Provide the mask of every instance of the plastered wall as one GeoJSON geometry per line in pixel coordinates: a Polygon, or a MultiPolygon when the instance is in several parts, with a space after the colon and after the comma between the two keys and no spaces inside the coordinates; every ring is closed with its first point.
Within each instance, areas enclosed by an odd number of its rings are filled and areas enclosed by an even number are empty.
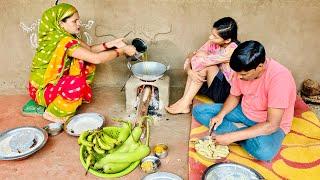
{"type": "MultiPolygon", "coordinates": [[[[92,42],[97,43],[112,40],[114,37],[104,35],[111,34],[117,37],[121,37],[131,31],[127,37],[128,43],[137,36],[148,42],[150,59],[170,65],[171,69],[168,73],[171,78],[171,86],[178,87],[183,87],[186,77],[182,69],[186,54],[200,47],[207,40],[213,21],[225,16],[231,16],[238,22],[239,30],[239,39],[242,41],[251,39],[260,41],[265,46],[268,56],[274,58],[286,66],[293,72],[298,88],[305,77],[320,81],[319,67],[320,63],[319,39],[320,29],[320,1],[316,0],[116,0],[70,0],[60,2],[67,2],[72,4],[79,10],[82,21],[86,23],[90,20],[95,21],[90,29],[83,28],[83,31],[88,33],[92,38],[92,42]]],[[[0,92],[4,93],[20,91],[26,93],[25,89],[28,79],[30,65],[35,51],[30,42],[30,33],[22,30],[20,22],[29,27],[39,18],[44,10],[54,4],[55,0],[0,0],[0,41],[0,92]]],[[[110,63],[99,65],[97,71],[97,76],[94,87],[109,86],[123,86],[130,73],[126,66],[126,60],[120,58],[110,63]]]]}

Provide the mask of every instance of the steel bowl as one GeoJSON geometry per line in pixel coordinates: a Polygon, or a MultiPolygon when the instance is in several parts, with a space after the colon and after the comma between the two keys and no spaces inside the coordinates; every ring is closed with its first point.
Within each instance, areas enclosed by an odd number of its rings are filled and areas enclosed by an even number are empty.
{"type": "Polygon", "coordinates": [[[148,156],[143,159],[142,160],[140,166],[141,170],[144,172],[150,174],[148,173],[153,173],[157,171],[158,171],[159,167],[161,163],[159,158],[155,156],[148,156]]]}
{"type": "Polygon", "coordinates": [[[163,158],[167,157],[168,153],[168,146],[162,143],[158,143],[160,144],[156,144],[153,149],[155,156],[159,158],[163,158]]]}
{"type": "Polygon", "coordinates": [[[49,123],[47,126],[43,127],[44,131],[45,129],[49,135],[53,136],[57,135],[62,132],[63,128],[63,124],[58,122],[54,123],[49,123]]]}
{"type": "Polygon", "coordinates": [[[128,69],[132,71],[133,75],[139,79],[146,81],[154,81],[162,77],[166,71],[170,69],[170,66],[167,66],[161,63],[154,61],[144,61],[142,62],[137,63],[133,65],[131,65],[129,61],[128,64],[128,69]]]}

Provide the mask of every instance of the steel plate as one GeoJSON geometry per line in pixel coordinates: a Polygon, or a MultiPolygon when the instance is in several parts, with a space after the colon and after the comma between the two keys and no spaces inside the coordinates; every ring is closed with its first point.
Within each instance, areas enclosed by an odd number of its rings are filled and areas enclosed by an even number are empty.
{"type": "Polygon", "coordinates": [[[164,172],[155,172],[157,173],[150,174],[144,177],[142,180],[183,180],[182,178],[177,175],[173,174],[174,173],[164,172]]]}
{"type": "Polygon", "coordinates": [[[101,114],[95,113],[83,113],[72,117],[66,124],[65,127],[67,133],[73,136],[80,136],[81,133],[85,131],[98,129],[102,127],[104,123],[104,118],[101,114]]]}
{"type": "Polygon", "coordinates": [[[244,166],[240,164],[229,162],[231,163],[217,163],[207,168],[203,175],[202,179],[205,180],[248,180],[246,179],[255,180],[264,179],[258,172],[251,168],[244,166]]]}
{"type": "Polygon", "coordinates": [[[0,160],[12,160],[25,158],[31,155],[39,150],[44,146],[47,141],[48,137],[48,135],[46,131],[40,128],[32,126],[24,126],[22,127],[15,128],[5,131],[6,132],[0,134],[0,160]]]}

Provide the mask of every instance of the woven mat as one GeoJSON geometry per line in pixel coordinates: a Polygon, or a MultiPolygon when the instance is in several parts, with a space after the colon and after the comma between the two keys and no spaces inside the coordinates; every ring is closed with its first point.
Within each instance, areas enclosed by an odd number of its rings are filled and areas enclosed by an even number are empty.
{"type": "MultiPolygon", "coordinates": [[[[243,149],[238,145],[234,143],[229,145],[230,153],[226,158],[214,161],[209,161],[199,156],[195,151],[192,143],[189,143],[189,180],[200,180],[204,171],[205,171],[208,166],[218,162],[235,162],[250,167],[254,169],[267,179],[275,180],[276,179],[320,179],[320,121],[316,116],[303,101],[301,98],[297,98],[295,106],[295,115],[291,131],[286,136],[283,142],[281,149],[272,162],[266,162],[255,160],[243,149]]],[[[190,141],[207,135],[208,128],[200,124],[192,117],[190,136],[190,141]]],[[[212,103],[212,101],[206,97],[197,95],[193,104],[202,103],[212,103]]]]}

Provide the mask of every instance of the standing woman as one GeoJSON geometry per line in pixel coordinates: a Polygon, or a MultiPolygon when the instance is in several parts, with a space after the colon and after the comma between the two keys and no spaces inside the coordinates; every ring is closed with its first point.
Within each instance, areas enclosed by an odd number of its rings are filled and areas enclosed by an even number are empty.
{"type": "Polygon", "coordinates": [[[125,54],[130,56],[134,54],[136,50],[132,45],[126,45],[120,38],[111,42],[90,46],[78,39],[74,36],[80,32],[80,24],[78,10],[70,4],[61,3],[45,11],[41,19],[38,35],[39,39],[38,42],[39,44],[32,62],[28,91],[32,99],[23,108],[23,114],[30,115],[43,114],[43,118],[52,121],[62,123],[75,114],[77,108],[84,102],[90,103],[92,97],[92,93],[90,85],[92,83],[95,73],[95,64],[98,64],[110,61],[121,55],[125,54]],[[116,47],[116,49],[111,50],[110,47],[116,47]]]}

